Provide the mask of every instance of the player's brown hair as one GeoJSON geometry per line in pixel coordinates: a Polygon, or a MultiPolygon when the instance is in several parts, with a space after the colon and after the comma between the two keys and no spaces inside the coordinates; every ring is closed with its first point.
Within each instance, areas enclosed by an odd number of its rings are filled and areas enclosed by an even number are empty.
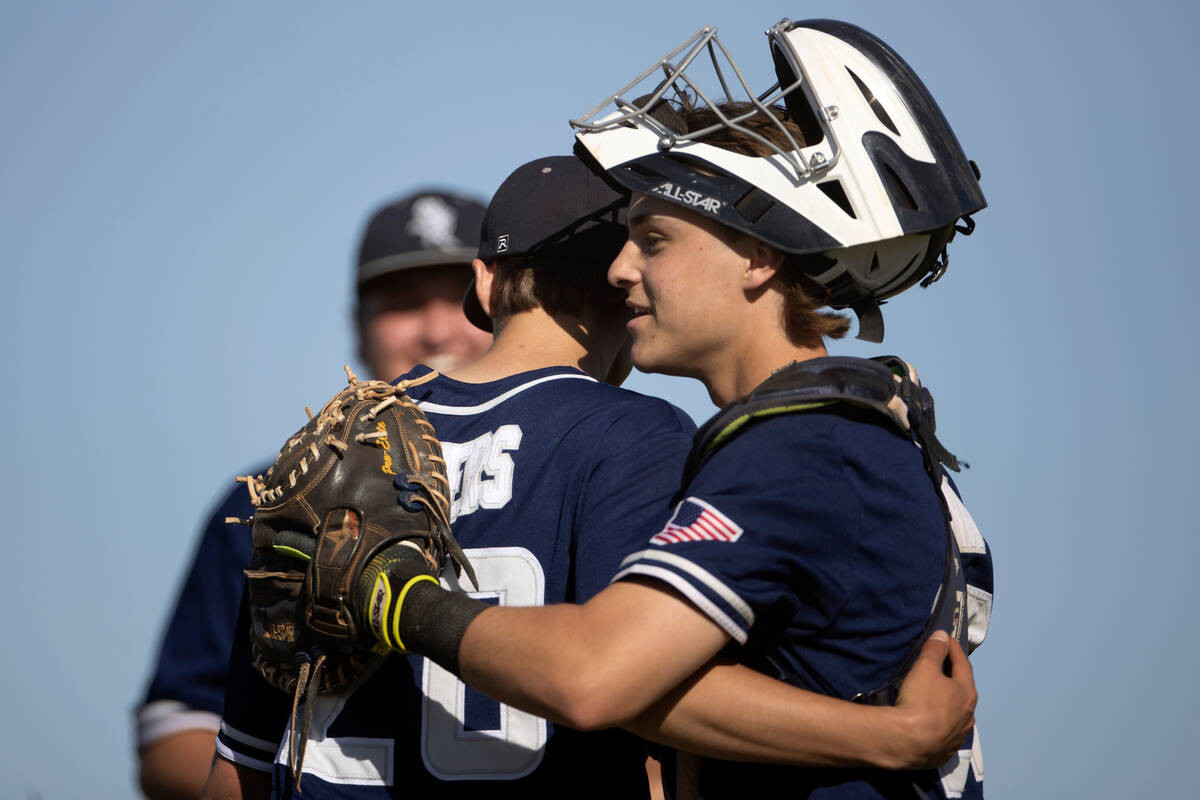
{"type": "MultiPolygon", "coordinates": [[[[808,276],[809,271],[823,271],[819,266],[828,259],[821,254],[803,255],[785,254],[784,266],[776,276],[783,298],[782,323],[789,340],[798,345],[809,346],[820,342],[822,338],[841,339],[849,331],[850,323],[846,317],[835,312],[818,310],[827,303],[828,292],[808,276]]],[[[759,157],[774,155],[776,151],[750,134],[756,134],[786,152],[793,146],[780,128],[781,124],[800,146],[806,146],[808,137],[800,126],[787,117],[783,109],[768,107],[773,119],[760,112],[739,123],[745,131],[722,125],[713,132],[700,138],[704,143],[744,155],[759,157]]],[[[716,124],[720,119],[712,107],[702,106],[677,112],[686,130],[697,130],[716,124]]],[[[747,102],[728,102],[717,106],[726,117],[736,117],[753,110],[754,106],[747,102]]]]}
{"type": "Polygon", "coordinates": [[[563,313],[577,315],[599,309],[618,310],[623,307],[624,292],[613,287],[607,282],[607,270],[611,260],[608,253],[598,254],[584,251],[580,248],[553,248],[537,253],[498,259],[493,288],[496,315],[509,315],[540,308],[552,315],[563,313]]]}

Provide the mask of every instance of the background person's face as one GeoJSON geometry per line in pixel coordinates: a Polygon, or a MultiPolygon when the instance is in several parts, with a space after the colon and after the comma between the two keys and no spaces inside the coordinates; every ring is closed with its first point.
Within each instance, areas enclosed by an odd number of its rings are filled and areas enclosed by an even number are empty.
{"type": "Polygon", "coordinates": [[[478,358],[491,343],[491,334],[478,329],[467,320],[462,310],[462,302],[471,274],[466,267],[449,266],[411,269],[372,282],[364,293],[360,309],[360,353],[375,378],[391,381],[420,362],[442,372],[454,370],[478,358]]]}

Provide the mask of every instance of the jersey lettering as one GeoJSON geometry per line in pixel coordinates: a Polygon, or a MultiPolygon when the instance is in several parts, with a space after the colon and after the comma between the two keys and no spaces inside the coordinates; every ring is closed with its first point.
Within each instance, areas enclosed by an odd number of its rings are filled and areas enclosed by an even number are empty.
{"type": "Polygon", "coordinates": [[[519,449],[523,433],[519,425],[508,424],[465,443],[441,442],[450,481],[452,497],[451,521],[481,509],[500,509],[511,499],[515,467],[511,453],[519,449]]]}

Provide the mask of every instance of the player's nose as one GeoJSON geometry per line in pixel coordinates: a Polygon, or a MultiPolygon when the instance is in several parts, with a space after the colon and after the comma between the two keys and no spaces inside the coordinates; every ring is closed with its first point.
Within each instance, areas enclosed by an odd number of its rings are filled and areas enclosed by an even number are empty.
{"type": "Polygon", "coordinates": [[[433,345],[443,344],[453,339],[457,330],[461,327],[461,320],[463,313],[460,304],[441,298],[435,298],[423,308],[423,324],[422,335],[426,342],[433,345]]]}
{"type": "Polygon", "coordinates": [[[637,252],[637,247],[631,240],[627,240],[610,266],[607,273],[607,279],[610,284],[619,288],[626,288],[637,281],[639,274],[634,267],[635,259],[637,252]]]}

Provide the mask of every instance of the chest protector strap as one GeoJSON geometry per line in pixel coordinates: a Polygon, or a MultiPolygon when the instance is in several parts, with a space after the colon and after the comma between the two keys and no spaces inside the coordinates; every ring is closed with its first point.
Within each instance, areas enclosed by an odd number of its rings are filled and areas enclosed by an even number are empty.
{"type": "MultiPolygon", "coordinates": [[[[909,439],[921,450],[924,465],[942,509],[946,542],[945,563],[941,585],[929,620],[890,680],[884,686],[855,694],[851,700],[874,705],[894,705],[900,684],[915,661],[923,644],[935,630],[944,630],[966,649],[966,581],[944,491],[951,491],[940,465],[959,472],[961,463],[936,440],[933,398],[921,385],[912,366],[892,355],[868,359],[845,357],[825,357],[792,364],[775,373],[745,397],[722,410],[697,431],[686,465],[677,503],[703,464],[717,451],[753,423],[773,416],[825,409],[840,403],[877,413],[880,423],[909,439]]],[[[828,681],[806,664],[804,669],[821,691],[832,696],[841,696],[828,681]]],[[[795,678],[775,664],[779,678],[795,682],[795,678]]]]}

